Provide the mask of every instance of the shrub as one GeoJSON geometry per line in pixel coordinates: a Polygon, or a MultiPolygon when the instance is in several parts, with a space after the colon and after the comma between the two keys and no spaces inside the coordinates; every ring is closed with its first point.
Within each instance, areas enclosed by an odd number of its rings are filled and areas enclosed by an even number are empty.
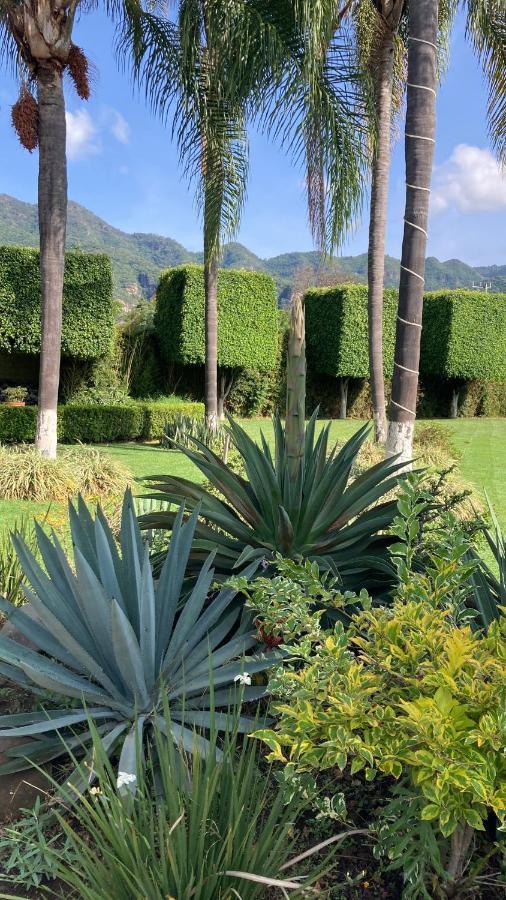
{"type": "MultiPolygon", "coordinates": [[[[368,337],[367,328],[368,317],[367,310],[368,290],[365,285],[350,284],[327,288],[316,288],[308,290],[305,295],[306,337],[308,363],[315,371],[337,377],[366,378],[369,374],[368,337]]],[[[384,368],[385,376],[391,377],[393,369],[397,292],[391,288],[384,291],[384,368]]]]}
{"type": "MultiPolygon", "coordinates": [[[[35,644],[36,651],[0,635],[0,664],[4,675],[38,694],[41,686],[68,703],[67,709],[37,709],[28,714],[0,716],[0,737],[25,737],[29,740],[8,749],[0,773],[26,770],[31,760],[40,764],[72,750],[79,754],[89,750],[93,740],[88,726],[90,719],[95,721],[107,753],[118,758],[120,792],[134,795],[143,756],[140,749],[150,745],[153,726],[186,753],[206,744],[194,736],[194,727],[228,729],[230,717],[213,712],[209,703],[228,708],[238,694],[249,700],[262,696],[265,688],[252,686],[240,691],[237,682],[246,671],[250,675],[268,669],[277,658],[268,654],[247,655],[257,644],[235,599],[235,590],[226,587],[208,598],[214,576],[209,557],[190,591],[183,585],[197,514],[183,525],[183,507],[176,519],[166,560],[157,583],[153,580],[147,546],[143,544],[136,522],[131,492],[125,494],[118,546],[100,507],[93,518],[81,497],[77,509],[69,507],[74,560],[71,567],[57,541],[39,533],[39,546],[45,569],[41,568],[23,542],[14,537],[16,549],[32,591],[31,600],[38,621],[0,598],[0,610],[6,614],[21,634],[35,644]]],[[[66,783],[80,791],[93,781],[93,753],[66,783]]],[[[235,725],[242,730],[251,730],[252,720],[240,718],[235,725]]]]}
{"type": "Polygon", "coordinates": [[[452,415],[457,415],[459,400],[459,387],[454,382],[483,381],[506,382],[506,295],[462,290],[428,292],[424,299],[424,309],[420,367],[423,374],[439,376],[453,381],[452,415]]]}
{"type": "MultiPolygon", "coordinates": [[[[0,442],[7,443],[17,443],[34,441],[36,431],[37,409],[35,406],[18,407],[10,407],[0,404],[0,442]]],[[[60,440],[62,430],[61,415],[58,418],[58,433],[60,440]]]]}
{"type": "MultiPolygon", "coordinates": [[[[275,707],[281,718],[276,728],[256,733],[269,745],[272,758],[299,769],[350,769],[352,775],[362,771],[368,780],[380,775],[392,777],[409,790],[411,808],[418,812],[418,825],[428,823],[432,843],[444,847],[445,839],[452,836],[447,869],[443,876],[451,896],[468,862],[473,832],[484,830],[490,809],[503,821],[506,807],[505,785],[503,688],[506,675],[506,618],[493,622],[485,636],[467,626],[456,627],[448,609],[442,609],[435,598],[416,597],[414,588],[409,599],[399,598],[391,609],[377,608],[356,615],[348,634],[340,622],[332,632],[315,629],[289,648],[293,661],[270,683],[282,701],[275,707]]],[[[397,834],[390,857],[396,860],[403,853],[396,848],[403,838],[406,861],[413,857],[409,843],[417,833],[413,826],[402,836],[400,816],[390,820],[390,834],[397,834]]],[[[435,896],[423,889],[409,896],[435,896]]],[[[413,868],[406,865],[405,879],[413,878],[413,868]]],[[[434,889],[433,873],[429,872],[428,882],[434,889]]]]}
{"type": "Polygon", "coordinates": [[[61,449],[57,459],[49,459],[41,455],[33,446],[21,446],[0,448],[0,498],[10,500],[31,500],[35,501],[64,500],[78,492],[86,496],[100,497],[123,492],[132,478],[130,473],[110,457],[91,448],[61,449]]]}
{"type": "Polygon", "coordinates": [[[197,418],[184,415],[177,415],[170,421],[166,425],[161,444],[169,450],[175,449],[174,444],[182,445],[188,448],[195,448],[197,441],[212,449],[222,456],[224,448],[226,436],[225,428],[218,424],[217,429],[212,429],[207,426],[204,418],[197,418]]]}
{"type": "MultiPolygon", "coordinates": [[[[166,424],[179,415],[198,417],[203,416],[203,404],[172,397],[162,401],[130,401],[117,404],[80,404],[74,403],[59,407],[58,424],[58,438],[61,443],[107,443],[119,441],[152,440],[161,440],[166,424]]],[[[0,442],[7,443],[33,442],[35,436],[37,408],[32,406],[21,408],[8,408],[0,404],[0,442]]]]}
{"type": "MultiPolygon", "coordinates": [[[[341,417],[346,416],[347,398],[347,379],[367,378],[369,374],[368,335],[368,314],[367,310],[368,290],[365,285],[349,284],[328,288],[317,288],[307,291],[305,298],[307,355],[309,367],[316,372],[340,378],[342,394],[341,417]]],[[[397,292],[388,288],[384,293],[383,332],[384,370],[386,376],[392,377],[393,363],[397,306],[397,292]]]]}
{"type": "Polygon", "coordinates": [[[136,440],[140,435],[142,430],[144,418],[143,410],[136,404],[130,403],[126,405],[84,405],[70,404],[61,408],[62,420],[62,441],[69,443],[105,443],[126,440],[136,440]]]}
{"type": "MultiPolygon", "coordinates": [[[[218,365],[227,369],[253,368],[266,371],[275,367],[277,352],[278,316],[274,280],[264,273],[220,269],[218,276],[218,365]]],[[[204,325],[204,279],[203,266],[185,265],[162,272],[157,292],[157,306],[154,323],[165,362],[174,361],[184,364],[203,365],[205,358],[204,325]]]]}
{"type": "Polygon", "coordinates": [[[176,397],[169,397],[164,400],[154,401],[139,401],[138,405],[143,415],[140,437],[145,440],[161,440],[164,433],[166,424],[172,421],[177,417],[184,416],[202,418],[204,414],[204,407],[202,403],[189,401],[176,397]]]}
{"type": "MultiPolygon", "coordinates": [[[[70,251],[66,253],[63,302],[62,355],[82,359],[96,358],[108,352],[111,342],[113,329],[112,272],[109,258],[100,254],[88,254],[77,251],[70,251]]],[[[40,279],[38,251],[29,248],[0,247],[0,284],[3,289],[0,293],[0,349],[9,353],[21,353],[36,354],[40,349],[40,279]]]]}

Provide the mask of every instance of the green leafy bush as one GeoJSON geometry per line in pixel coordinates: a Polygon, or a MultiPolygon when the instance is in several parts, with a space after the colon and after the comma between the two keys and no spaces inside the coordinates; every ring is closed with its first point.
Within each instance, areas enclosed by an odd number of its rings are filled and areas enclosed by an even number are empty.
{"type": "MultiPolygon", "coordinates": [[[[100,507],[94,520],[81,497],[77,509],[69,507],[74,559],[72,568],[54,534],[51,541],[38,526],[37,531],[43,569],[21,539],[12,538],[31,589],[30,597],[37,621],[2,598],[0,609],[23,635],[39,649],[33,650],[0,634],[0,674],[31,691],[49,690],[68,704],[67,708],[45,709],[0,717],[0,736],[28,739],[6,751],[7,761],[0,766],[0,773],[19,771],[62,755],[66,750],[90,753],[67,782],[80,791],[93,780],[93,752],[89,721],[95,722],[107,754],[118,756],[118,788],[124,793],[135,793],[142,756],[140,749],[150,742],[155,722],[163,735],[187,753],[208,743],[193,733],[195,727],[227,729],[231,716],[209,710],[211,701],[218,708],[229,707],[238,691],[247,701],[261,697],[266,689],[250,685],[240,692],[237,682],[272,666],[276,658],[273,654],[246,655],[258,645],[232,589],[225,587],[210,599],[209,594],[213,581],[212,556],[205,561],[190,593],[183,583],[196,522],[196,513],[183,525],[183,508],[178,512],[163,570],[155,585],[151,571],[148,546],[142,543],[134,512],[132,495],[125,493],[118,546],[100,507]]],[[[251,729],[251,720],[234,717],[236,728],[251,729]]]]}
{"type": "Polygon", "coordinates": [[[424,309],[421,354],[421,369],[423,373],[437,375],[452,379],[498,381],[506,381],[506,295],[463,290],[428,292],[424,298],[424,309]]]}
{"type": "Polygon", "coordinates": [[[155,803],[150,790],[150,779],[140,774],[140,785],[135,804],[129,804],[116,792],[115,777],[98,741],[96,747],[100,777],[94,794],[84,797],[75,811],[79,828],[59,815],[60,824],[70,847],[61,858],[55,853],[54,867],[63,883],[85,900],[106,897],[110,900],[136,900],[140,897],[185,900],[248,900],[265,897],[270,887],[285,891],[297,887],[296,896],[308,896],[318,876],[328,868],[332,847],[324,849],[316,866],[311,858],[303,866],[304,875],[295,877],[297,831],[294,822],[303,805],[296,800],[286,804],[285,794],[271,771],[260,770],[257,748],[249,740],[240,747],[235,733],[227,740],[221,761],[216,758],[219,751],[215,733],[211,735],[208,754],[194,754],[189,773],[191,789],[181,782],[181,762],[173,748],[165,744],[163,734],[156,728],[156,740],[160,770],[158,781],[160,799],[155,803]]]}
{"type": "Polygon", "coordinates": [[[35,501],[64,500],[78,492],[87,497],[105,497],[115,494],[122,494],[132,479],[131,473],[111,457],[92,448],[85,447],[61,449],[56,460],[44,457],[32,446],[22,445],[13,447],[0,447],[0,498],[8,500],[30,500],[35,501]]]}
{"type": "MultiPolygon", "coordinates": [[[[58,437],[60,442],[69,443],[105,443],[118,441],[153,440],[160,440],[164,433],[165,425],[179,415],[198,417],[203,416],[203,404],[174,397],[163,401],[130,401],[119,404],[83,404],[71,403],[59,407],[58,424],[58,437]]],[[[35,436],[37,407],[11,408],[0,405],[0,442],[7,443],[33,442],[35,436]]]]}
{"type": "MultiPolygon", "coordinates": [[[[277,354],[278,316],[274,280],[264,273],[220,269],[218,276],[218,365],[227,368],[251,368],[268,371],[274,368],[277,354]]],[[[162,272],[157,291],[157,306],[154,323],[165,362],[174,361],[185,364],[202,365],[205,357],[204,326],[204,278],[203,267],[195,265],[185,265],[162,272]]]]}
{"type": "MultiPolygon", "coordinates": [[[[66,253],[63,302],[62,356],[84,359],[96,358],[108,352],[111,343],[113,330],[112,273],[110,259],[104,255],[70,251],[66,253]]],[[[40,276],[38,251],[28,248],[0,246],[0,349],[9,353],[21,353],[36,354],[40,349],[40,276]]]]}
{"type": "MultiPolygon", "coordinates": [[[[367,378],[369,373],[368,338],[367,287],[359,284],[350,284],[327,288],[314,288],[305,293],[306,341],[309,367],[316,372],[346,378],[367,378]]],[[[384,372],[389,378],[392,374],[397,306],[397,291],[387,288],[384,293],[384,372]]]]}

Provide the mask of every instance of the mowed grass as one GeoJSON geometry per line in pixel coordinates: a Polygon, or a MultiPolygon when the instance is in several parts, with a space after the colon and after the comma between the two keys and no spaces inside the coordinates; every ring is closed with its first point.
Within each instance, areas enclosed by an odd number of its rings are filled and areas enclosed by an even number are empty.
{"type": "MultiPolygon", "coordinates": [[[[451,430],[455,447],[462,454],[458,466],[463,478],[473,484],[481,492],[486,492],[494,506],[501,523],[506,529],[506,419],[481,419],[469,419],[447,420],[443,423],[451,430]]],[[[156,445],[126,444],[102,445],[100,449],[111,454],[132,472],[136,481],[136,487],[141,494],[145,489],[141,480],[147,476],[166,473],[194,479],[202,480],[200,473],[181,453],[162,449],[156,445]]],[[[0,527],[12,528],[17,520],[24,516],[47,517],[47,522],[58,530],[65,527],[67,514],[65,504],[59,503],[38,503],[23,501],[0,501],[0,527]]],[[[349,438],[362,423],[356,420],[338,421],[331,422],[331,440],[341,442],[349,438]]],[[[271,444],[273,439],[271,421],[266,419],[245,420],[243,424],[253,439],[258,439],[262,428],[271,444]]]]}

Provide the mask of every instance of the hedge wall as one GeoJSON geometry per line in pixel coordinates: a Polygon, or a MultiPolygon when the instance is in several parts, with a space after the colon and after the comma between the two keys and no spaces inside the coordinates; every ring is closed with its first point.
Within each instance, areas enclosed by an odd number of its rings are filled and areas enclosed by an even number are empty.
{"type": "MultiPolygon", "coordinates": [[[[112,272],[109,258],[101,254],[88,254],[76,251],[66,253],[63,298],[62,356],[91,360],[107,353],[110,347],[113,331],[112,272]]],[[[9,247],[0,247],[0,352],[35,354],[40,351],[40,280],[38,251],[29,248],[9,247]]]]}
{"type": "MultiPolygon", "coordinates": [[[[218,366],[230,368],[247,368],[267,371],[275,368],[277,355],[278,315],[274,280],[267,274],[242,270],[220,270],[218,274],[218,366]]],[[[204,267],[196,265],[184,265],[164,271],[161,276],[157,291],[157,306],[154,323],[164,361],[195,365],[204,363],[205,330],[204,267]]]]}
{"type": "MultiPolygon", "coordinates": [[[[347,284],[334,287],[310,289],[305,295],[306,329],[306,343],[309,368],[316,372],[343,378],[363,378],[369,375],[367,302],[368,294],[367,286],[358,284],[347,284]]],[[[387,288],[384,293],[384,317],[383,334],[385,376],[392,376],[395,339],[395,324],[397,309],[397,291],[387,288]]]]}
{"type": "Polygon", "coordinates": [[[497,382],[506,381],[506,295],[463,290],[449,290],[426,293],[424,301],[421,359],[421,373],[466,381],[477,380],[497,382]]]}
{"type": "MultiPolygon", "coordinates": [[[[163,433],[165,424],[179,414],[197,417],[203,416],[203,404],[176,400],[174,403],[162,402],[134,402],[121,405],[80,405],[68,404],[58,408],[58,439],[64,443],[103,443],[119,441],[150,440],[160,439],[163,433]]],[[[33,406],[14,408],[0,404],[0,442],[6,443],[33,442],[35,435],[37,407],[33,406]]]]}

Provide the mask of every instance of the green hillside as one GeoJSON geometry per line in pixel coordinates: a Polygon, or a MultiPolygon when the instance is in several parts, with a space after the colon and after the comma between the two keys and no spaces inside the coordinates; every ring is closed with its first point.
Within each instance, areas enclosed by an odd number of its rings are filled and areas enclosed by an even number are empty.
{"type": "MultiPolygon", "coordinates": [[[[69,248],[79,248],[85,251],[107,253],[111,258],[115,281],[115,296],[131,306],[143,296],[152,297],[162,269],[190,261],[202,262],[202,254],[189,251],[176,241],[159,235],[138,233],[129,234],[113,227],[77,203],[69,202],[67,244],[69,248]]],[[[282,254],[263,260],[242,244],[234,242],[224,246],[222,265],[227,268],[242,268],[267,272],[273,276],[277,284],[280,301],[289,298],[292,285],[297,277],[317,283],[322,264],[321,255],[314,251],[302,251],[282,254]]],[[[426,288],[430,290],[446,287],[471,287],[489,282],[493,291],[506,291],[506,264],[475,268],[455,259],[442,262],[434,257],[428,257],[426,272],[426,288]]],[[[37,207],[6,195],[0,195],[0,244],[38,246],[37,207]]],[[[361,281],[367,280],[367,253],[358,255],[335,258],[323,265],[327,277],[334,272],[361,281]]],[[[399,260],[386,255],[385,262],[385,286],[397,287],[399,278],[399,260]]]]}

